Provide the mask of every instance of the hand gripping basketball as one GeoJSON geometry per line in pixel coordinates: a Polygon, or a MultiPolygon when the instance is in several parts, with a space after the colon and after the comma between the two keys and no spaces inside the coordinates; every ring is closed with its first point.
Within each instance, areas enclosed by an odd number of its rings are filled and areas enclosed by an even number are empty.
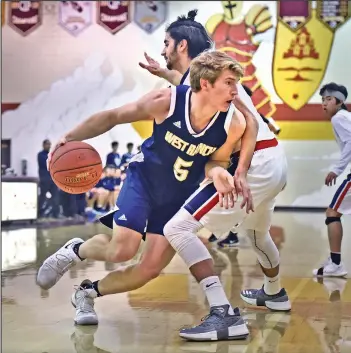
{"type": "Polygon", "coordinates": [[[62,137],[51,149],[48,155],[48,158],[46,162],[47,166],[47,170],[50,171],[50,164],[52,157],[53,154],[55,150],[59,147],[63,145],[67,142],[67,139],[64,137],[62,137]]]}

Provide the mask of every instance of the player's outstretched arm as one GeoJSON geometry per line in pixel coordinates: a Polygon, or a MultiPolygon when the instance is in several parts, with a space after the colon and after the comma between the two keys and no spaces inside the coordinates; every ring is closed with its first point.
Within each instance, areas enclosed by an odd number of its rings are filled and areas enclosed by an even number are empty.
{"type": "Polygon", "coordinates": [[[93,115],[64,136],[66,141],[80,141],[92,138],[100,135],[108,131],[117,125],[146,120],[154,120],[158,123],[160,123],[166,118],[170,105],[171,91],[169,88],[150,92],[135,102],[127,104],[121,107],[97,113],[93,115]]]}
{"type": "Polygon", "coordinates": [[[175,70],[170,70],[166,68],[161,67],[161,65],[157,61],[152,58],[145,52],[144,54],[145,58],[148,63],[148,64],[143,63],[139,61],[139,66],[148,71],[152,74],[156,76],[160,77],[166,80],[173,85],[176,86],[180,84],[182,78],[182,74],[179,72],[175,70]]]}

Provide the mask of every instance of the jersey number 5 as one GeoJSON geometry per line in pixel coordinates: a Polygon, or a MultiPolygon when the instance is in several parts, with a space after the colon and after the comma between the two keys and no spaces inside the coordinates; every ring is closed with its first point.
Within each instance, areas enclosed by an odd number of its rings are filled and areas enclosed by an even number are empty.
{"type": "Polygon", "coordinates": [[[182,182],[183,181],[187,178],[189,171],[190,170],[186,169],[192,167],[193,161],[189,162],[188,161],[184,161],[182,158],[178,157],[174,165],[174,173],[175,177],[177,180],[182,182]]]}

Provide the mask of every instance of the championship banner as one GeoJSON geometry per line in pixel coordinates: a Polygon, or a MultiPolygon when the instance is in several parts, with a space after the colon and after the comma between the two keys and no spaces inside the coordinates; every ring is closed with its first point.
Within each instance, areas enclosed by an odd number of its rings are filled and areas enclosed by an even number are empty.
{"type": "Polygon", "coordinates": [[[97,23],[99,24],[111,33],[114,34],[126,26],[130,21],[130,9],[131,5],[130,1],[97,1],[97,23]]]}
{"type": "Polygon", "coordinates": [[[8,22],[9,26],[22,35],[26,36],[36,29],[41,25],[42,21],[42,6],[41,1],[8,1],[9,13],[9,17],[8,22]]]}
{"type": "Polygon", "coordinates": [[[325,26],[334,31],[344,24],[350,16],[350,12],[351,2],[350,3],[346,0],[335,0],[333,1],[325,0],[323,1],[317,1],[317,17],[325,26]]]}
{"type": "Polygon", "coordinates": [[[92,24],[92,17],[93,3],[90,1],[60,1],[59,6],[59,23],[66,31],[75,36],[79,34],[87,28],[92,24]]]}
{"type": "Polygon", "coordinates": [[[137,25],[148,33],[151,34],[165,22],[167,15],[167,6],[166,1],[136,1],[134,4],[134,21],[137,25]]]}
{"type": "Polygon", "coordinates": [[[276,93],[288,106],[297,111],[306,104],[319,87],[325,73],[328,64],[331,48],[333,43],[334,33],[317,18],[316,11],[311,9],[311,5],[309,1],[281,1],[277,3],[277,26],[275,36],[275,42],[273,62],[273,81],[276,93]]]}
{"type": "Polygon", "coordinates": [[[287,0],[284,0],[277,2],[278,18],[279,21],[287,26],[290,30],[295,31],[303,27],[309,20],[311,16],[311,2],[307,0],[293,1],[287,0]]]}
{"type": "Polygon", "coordinates": [[[5,1],[1,1],[1,25],[3,26],[5,23],[5,17],[6,5],[5,1]]]}

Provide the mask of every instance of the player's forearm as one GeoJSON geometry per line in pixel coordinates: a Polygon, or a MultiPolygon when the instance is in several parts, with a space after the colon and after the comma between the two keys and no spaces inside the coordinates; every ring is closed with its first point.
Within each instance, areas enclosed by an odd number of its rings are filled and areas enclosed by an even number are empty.
{"type": "Polygon", "coordinates": [[[69,132],[66,136],[67,141],[81,141],[96,137],[108,131],[114,127],[115,123],[113,117],[113,113],[110,111],[103,111],[105,112],[100,112],[93,115],[88,119],[69,132]]]}
{"type": "Polygon", "coordinates": [[[346,168],[351,161],[351,142],[350,142],[345,145],[341,154],[341,157],[339,162],[333,167],[331,171],[338,175],[338,176],[343,173],[346,168]]]}
{"type": "Polygon", "coordinates": [[[237,170],[239,172],[247,173],[253,156],[257,139],[258,129],[258,123],[255,117],[250,113],[246,115],[243,111],[246,121],[246,128],[241,141],[240,155],[238,163],[237,170]]]}

